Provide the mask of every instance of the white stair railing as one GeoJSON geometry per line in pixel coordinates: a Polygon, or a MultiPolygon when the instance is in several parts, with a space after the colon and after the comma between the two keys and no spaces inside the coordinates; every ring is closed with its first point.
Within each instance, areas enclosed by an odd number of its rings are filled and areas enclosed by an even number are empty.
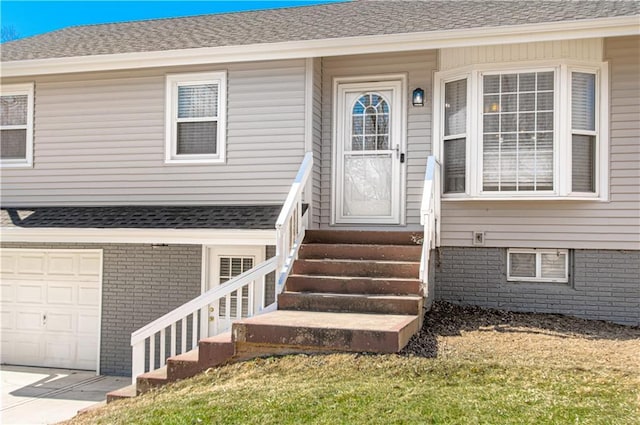
{"type": "Polygon", "coordinates": [[[169,357],[184,353],[196,347],[200,339],[228,331],[233,321],[274,310],[277,308],[277,296],[281,292],[303,238],[305,229],[303,221],[302,191],[310,175],[313,163],[312,153],[306,154],[276,223],[276,256],[235,277],[219,286],[208,291],[148,324],[132,333],[131,337],[132,355],[132,380],[134,384],[138,375],[164,367],[169,357]],[[275,302],[265,307],[264,297],[258,304],[255,299],[256,294],[266,295],[264,290],[265,276],[275,271],[275,302]]]}
{"type": "Polygon", "coordinates": [[[276,257],[278,261],[276,288],[276,305],[271,308],[277,308],[277,296],[283,289],[284,285],[305,235],[305,226],[303,222],[303,213],[302,194],[312,170],[313,164],[313,154],[310,152],[306,154],[279,216],[276,222],[276,236],[277,240],[276,251],[276,257]]]}
{"type": "Polygon", "coordinates": [[[432,294],[428,294],[429,267],[430,251],[439,245],[439,238],[440,206],[438,178],[439,174],[439,164],[434,156],[429,156],[427,160],[420,215],[421,223],[424,227],[423,245],[421,258],[420,271],[420,278],[423,283],[424,293],[424,297],[428,297],[432,294]]]}

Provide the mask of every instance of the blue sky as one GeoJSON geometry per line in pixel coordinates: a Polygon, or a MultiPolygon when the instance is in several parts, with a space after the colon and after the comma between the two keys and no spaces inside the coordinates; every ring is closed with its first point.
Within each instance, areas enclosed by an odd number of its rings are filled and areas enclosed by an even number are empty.
{"type": "Polygon", "coordinates": [[[26,37],[70,26],[90,24],[196,15],[244,10],[251,10],[295,6],[331,2],[331,0],[304,0],[292,1],[288,0],[264,1],[159,1],[155,0],[141,1],[88,1],[84,0],[66,1],[33,1],[29,0],[13,1],[0,0],[0,20],[3,28],[13,27],[20,37],[26,37]]]}

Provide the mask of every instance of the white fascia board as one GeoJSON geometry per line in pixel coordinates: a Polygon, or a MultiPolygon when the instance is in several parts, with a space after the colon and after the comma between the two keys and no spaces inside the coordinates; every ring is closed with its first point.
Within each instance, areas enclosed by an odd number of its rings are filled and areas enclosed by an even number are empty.
{"type": "Polygon", "coordinates": [[[222,229],[131,229],[127,228],[113,229],[47,228],[2,228],[2,242],[45,242],[86,243],[136,243],[159,244],[213,244],[236,245],[274,245],[276,240],[276,230],[222,229]]]}
{"type": "Polygon", "coordinates": [[[522,25],[397,34],[257,44],[158,51],[15,61],[2,63],[2,78],[37,75],[174,66],[288,59],[418,50],[457,47],[520,43],[526,42],[635,35],[640,34],[640,16],[621,17],[522,25]]]}

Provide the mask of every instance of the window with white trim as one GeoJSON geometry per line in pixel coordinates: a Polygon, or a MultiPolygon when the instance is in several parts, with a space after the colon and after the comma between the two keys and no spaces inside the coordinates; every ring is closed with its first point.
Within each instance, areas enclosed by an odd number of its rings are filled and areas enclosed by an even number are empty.
{"type": "Polygon", "coordinates": [[[564,249],[509,249],[507,263],[507,281],[553,282],[568,283],[569,266],[568,250],[564,249]]]}
{"type": "Polygon", "coordinates": [[[579,66],[562,63],[552,67],[512,68],[498,69],[480,68],[462,73],[448,72],[438,74],[441,104],[439,129],[441,142],[441,160],[443,167],[443,193],[445,198],[558,198],[563,197],[596,198],[604,196],[606,183],[606,135],[602,130],[601,119],[607,119],[601,108],[606,90],[606,64],[579,66]]]}
{"type": "Polygon", "coordinates": [[[226,72],[211,72],[209,73],[181,74],[169,75],[166,78],[167,103],[166,108],[167,113],[166,156],[166,163],[217,163],[224,162],[225,156],[226,110],[226,72]]]}
{"type": "Polygon", "coordinates": [[[34,104],[34,84],[3,85],[0,89],[0,164],[4,167],[30,167],[33,163],[33,126],[34,104]]]}

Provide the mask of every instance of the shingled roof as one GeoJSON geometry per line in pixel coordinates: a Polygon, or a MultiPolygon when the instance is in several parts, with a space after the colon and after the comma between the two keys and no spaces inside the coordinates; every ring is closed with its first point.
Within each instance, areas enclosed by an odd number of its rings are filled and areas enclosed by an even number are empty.
{"type": "Polygon", "coordinates": [[[119,206],[97,207],[47,207],[25,208],[1,208],[0,213],[0,226],[5,229],[14,228],[105,228],[111,229],[124,228],[153,229],[264,229],[273,230],[278,216],[281,209],[281,205],[259,205],[253,206],[245,205],[243,206],[119,206]]]}
{"type": "Polygon", "coordinates": [[[5,62],[24,60],[197,48],[340,38],[387,34],[396,34],[557,22],[640,15],[640,1],[522,1],[362,1],[266,10],[108,24],[72,27],[3,44],[0,55],[1,60],[5,62]]]}

